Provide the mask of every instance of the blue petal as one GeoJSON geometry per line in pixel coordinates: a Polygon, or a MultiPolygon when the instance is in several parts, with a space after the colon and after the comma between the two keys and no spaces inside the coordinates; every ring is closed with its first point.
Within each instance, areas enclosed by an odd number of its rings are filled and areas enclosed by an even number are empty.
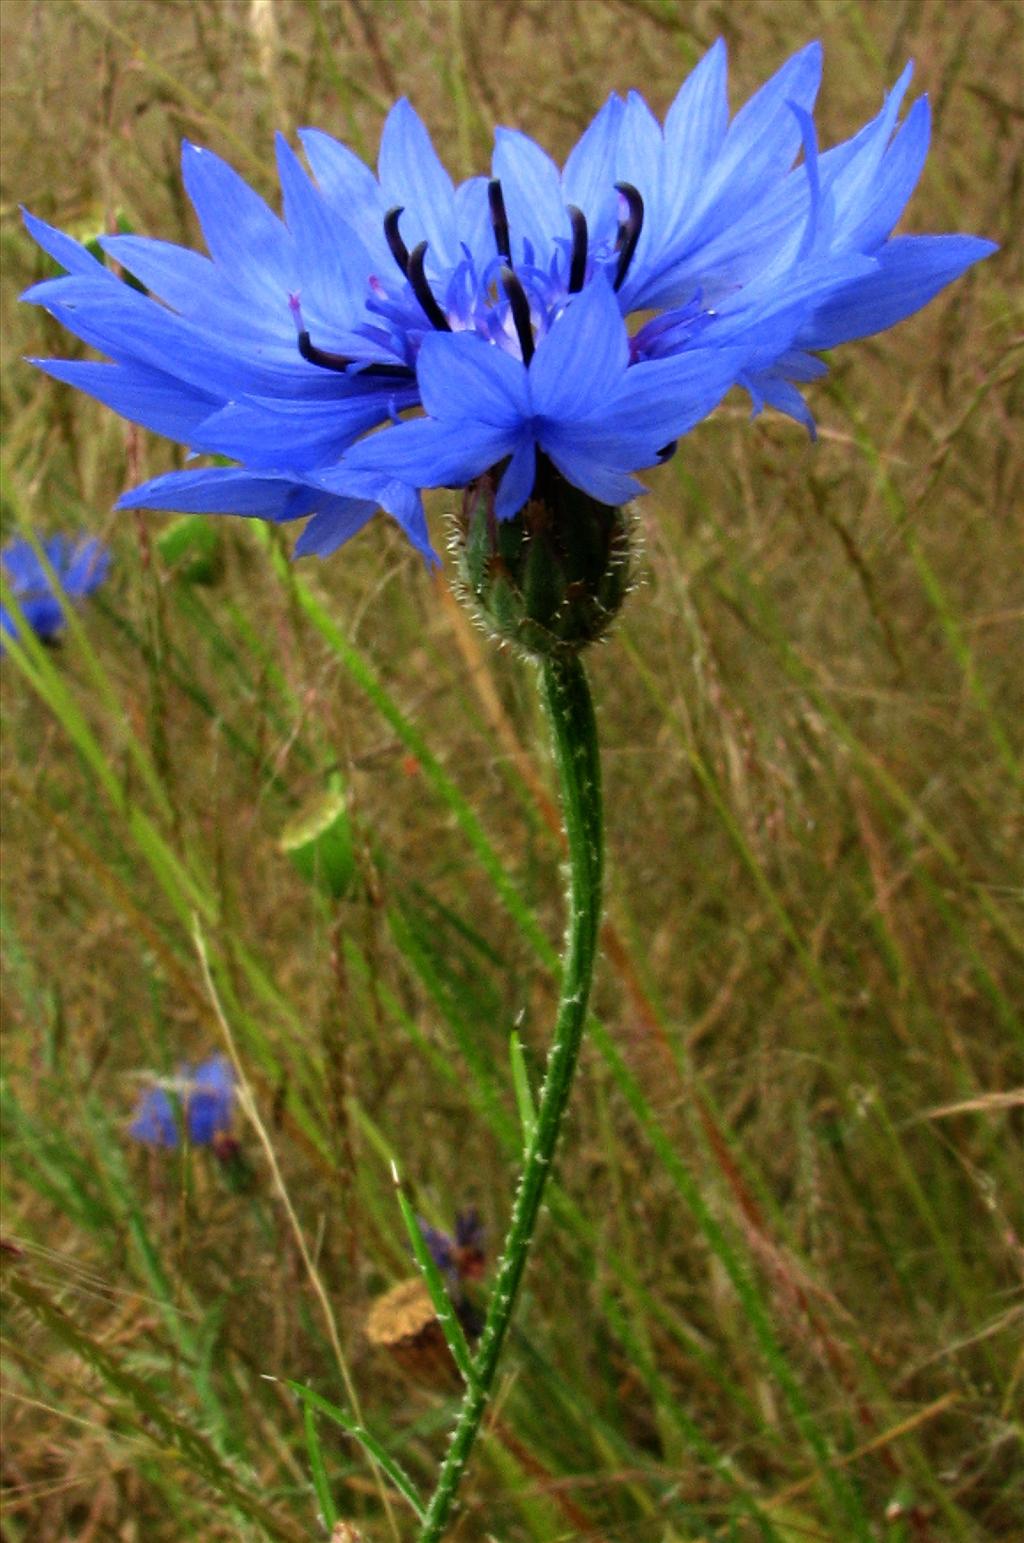
{"type": "Polygon", "coordinates": [[[645,199],[645,225],[649,216],[654,216],[650,223],[657,223],[657,210],[663,142],[662,130],[642,96],[634,89],[628,93],[621,117],[615,160],[616,180],[627,181],[638,187],[645,199]]]}
{"type": "MultiPolygon", "coordinates": [[[[66,618],[59,601],[52,595],[26,595],[16,597],[25,625],[40,638],[47,639],[55,636],[64,628],[66,618]]],[[[5,633],[14,638],[18,638],[18,629],[13,614],[4,607],[0,607],[0,625],[5,633]]]]}
{"type": "MultiPolygon", "coordinates": [[[[93,592],[106,578],[110,562],[109,554],[96,538],[81,538],[74,543],[66,534],[60,533],[46,540],[41,548],[53,572],[52,578],[32,543],[24,539],[16,539],[0,550],[0,565],[26,625],[41,638],[51,638],[62,629],[66,621],[62,597],[80,601],[93,592]]],[[[0,628],[11,637],[17,637],[17,626],[12,613],[4,608],[0,610],[0,628]]]]}
{"type": "MultiPolygon", "coordinates": [[[[382,390],[379,380],[374,387],[326,399],[311,401],[276,398],[250,398],[229,404],[209,417],[190,434],[189,443],[196,450],[225,455],[259,471],[302,470],[321,467],[337,459],[361,434],[388,419],[397,403],[396,394],[382,390]]],[[[407,390],[401,398],[401,406],[410,406],[415,399],[407,390]]]]}
{"type": "Polygon", "coordinates": [[[530,393],[534,412],[553,420],[581,418],[598,406],[626,370],[628,359],[628,339],[617,301],[609,284],[600,275],[570,301],[567,309],[539,345],[529,370],[530,393]]]}
{"type": "Polygon", "coordinates": [[[4,570],[4,577],[17,594],[35,585],[46,585],[46,577],[37,553],[31,543],[23,538],[16,538],[5,545],[0,551],[0,565],[4,570]]]}
{"type": "Polygon", "coordinates": [[[790,108],[797,120],[801,133],[804,155],[804,172],[807,184],[807,215],[796,257],[796,261],[803,261],[824,239],[824,233],[820,230],[821,218],[821,187],[817,138],[814,122],[809,113],[795,103],[790,103],[790,108]]]}
{"type": "Polygon", "coordinates": [[[754,416],[766,405],[771,406],[794,419],[806,428],[812,440],[817,438],[816,428],[813,417],[798,389],[783,377],[772,372],[766,372],[742,378],[739,383],[751,394],[754,404],[754,416]]]}
{"type": "Polygon", "coordinates": [[[560,176],[554,162],[534,141],[518,131],[500,128],[496,132],[496,145],[493,157],[493,176],[500,180],[509,224],[513,257],[517,262],[522,260],[524,239],[530,241],[537,266],[546,267],[557,238],[570,238],[570,227],[562,196],[560,176]]]}
{"type": "Polygon", "coordinates": [[[138,364],[117,365],[86,361],[30,359],[32,363],[54,378],[89,394],[120,415],[153,431],[187,444],[193,432],[220,404],[217,399],[181,384],[170,376],[138,364]]]}
{"type": "Polygon", "coordinates": [[[774,179],[784,174],[792,164],[801,143],[801,134],[791,110],[791,103],[810,111],[814,103],[820,83],[822,64],[822,46],[814,41],[786,62],[739,112],[728,129],[720,155],[713,168],[713,191],[726,193],[717,216],[720,221],[731,217],[753,199],[761,195],[774,179]]]}
{"type": "Polygon", "coordinates": [[[917,311],[971,265],[997,251],[996,243],[968,235],[899,236],[877,251],[877,270],[857,280],[824,303],[799,332],[798,341],[802,347],[819,350],[884,330],[917,311]]]}
{"type": "Polygon", "coordinates": [[[729,120],[728,100],[726,86],[727,56],[724,41],[719,38],[682,85],[666,116],[664,131],[666,192],[671,198],[671,207],[665,214],[675,222],[691,206],[724,142],[729,120]]]}
{"type": "Polygon", "coordinates": [[[304,362],[296,351],[294,364],[261,362],[256,349],[249,352],[195,325],[125,285],[70,277],[51,281],[28,292],[25,297],[40,304],[73,333],[119,363],[139,363],[175,377],[204,394],[231,398],[249,392],[265,395],[319,395],[337,388],[330,374],[304,362]]]}
{"type": "Polygon", "coordinates": [[[615,160],[624,105],[620,97],[613,94],[599,111],[570,154],[563,172],[562,185],[565,202],[579,207],[587,217],[591,242],[596,242],[614,232],[618,198],[613,185],[616,179],[615,160]]]}
{"type": "Polygon", "coordinates": [[[115,507],[121,509],[144,508],[179,512],[234,515],[281,522],[311,513],[323,496],[318,489],[289,476],[255,475],[237,468],[210,468],[201,470],[167,473],[123,494],[115,507]]]}
{"type": "MultiPolygon", "coordinates": [[[[578,468],[588,457],[596,464],[623,474],[657,464],[662,447],[686,432],[711,412],[740,374],[746,355],[745,350],[704,349],[662,360],[643,363],[630,369],[614,395],[587,419],[576,423],[539,423],[538,438],[548,453],[572,456],[578,468]]],[[[578,474],[571,479],[585,487],[578,474]]]]}
{"type": "Polygon", "coordinates": [[[513,451],[524,434],[511,427],[497,428],[477,421],[460,419],[447,422],[419,419],[387,429],[356,445],[346,457],[341,470],[378,472],[414,487],[464,486],[513,451]]]}
{"type": "Polygon", "coordinates": [[[310,519],[295,543],[294,554],[295,558],[308,555],[328,556],[361,530],[377,511],[377,504],[372,501],[325,498],[324,507],[310,519]]]}
{"type": "Polygon", "coordinates": [[[217,1137],[228,1133],[232,1124],[234,1096],[234,1079],[230,1063],[225,1056],[216,1056],[196,1068],[186,1108],[186,1123],[190,1140],[197,1145],[210,1145],[217,1137]]]}
{"type": "Polygon", "coordinates": [[[294,242],[282,222],[232,168],[211,152],[186,143],[182,151],[182,169],[186,189],[196,210],[210,254],[232,284],[255,303],[270,306],[279,305],[296,287],[298,277],[294,242]]]}
{"type": "Polygon", "coordinates": [[[66,625],[66,618],[63,608],[54,596],[27,597],[21,602],[22,612],[26,622],[40,638],[49,638],[58,634],[66,625]]]}
{"type": "Polygon", "coordinates": [[[388,207],[373,172],[351,150],[323,131],[307,128],[297,132],[318,185],[327,201],[354,231],[379,267],[392,261],[383,232],[383,217],[388,207]]]}
{"type": "Polygon", "coordinates": [[[577,452],[568,440],[554,439],[542,441],[544,448],[557,468],[570,483],[602,502],[614,506],[622,505],[641,495],[646,491],[636,479],[611,466],[598,462],[590,454],[577,452]]]}
{"type": "Polygon", "coordinates": [[[422,1217],[417,1217],[418,1226],[429,1251],[437,1267],[455,1280],[458,1274],[453,1253],[455,1245],[452,1239],[442,1232],[432,1227],[422,1217]]]}
{"type": "Polygon", "coordinates": [[[913,63],[908,63],[886,98],[880,113],[852,138],[822,155],[820,164],[824,187],[834,187],[837,219],[841,225],[849,209],[855,208],[870,194],[876,173],[892,137],[900,107],[913,75],[913,63]]]}
{"type": "Polygon", "coordinates": [[[467,333],[446,334],[434,333],[425,337],[417,361],[417,380],[426,413],[441,421],[476,421],[492,429],[511,427],[530,413],[527,374],[521,361],[475,335],[467,333]]]}
{"type": "MultiPolygon", "coordinates": [[[[888,237],[897,222],[919,179],[926,157],[930,139],[930,110],[927,97],[922,97],[915,103],[869,185],[864,186],[860,199],[852,203],[846,213],[841,240],[842,247],[871,252],[888,237]]],[[[844,188],[841,179],[837,184],[837,199],[844,188]]]]}
{"type": "MultiPolygon", "coordinates": [[[[644,438],[657,449],[686,432],[713,409],[736,380],[750,352],[747,347],[693,348],[679,355],[639,364],[630,369],[605,410],[608,426],[605,433],[644,438]]],[[[633,467],[653,464],[651,460],[633,462],[633,467]]],[[[600,422],[602,414],[597,412],[588,423],[600,422]]]]}
{"type": "Polygon", "coordinates": [[[700,335],[706,344],[720,347],[725,344],[746,349],[749,353],[743,368],[750,370],[770,368],[776,360],[800,339],[811,318],[839,292],[876,272],[878,262],[873,258],[852,254],[848,256],[828,257],[796,266],[781,285],[771,276],[767,282],[755,281],[738,297],[735,309],[725,309],[700,335]]]}
{"type": "Polygon", "coordinates": [[[379,179],[389,205],[403,205],[408,212],[401,228],[409,249],[425,238],[429,245],[428,267],[435,272],[454,265],[460,257],[454,207],[454,188],[450,177],[437,156],[426,128],[408,101],[402,97],[391,110],[383,128],[378,164],[379,179]]]}
{"type": "Polygon", "coordinates": [[[495,514],[498,519],[507,519],[514,516],[531,495],[536,473],[536,452],[533,440],[529,439],[520,443],[513,454],[511,460],[502,477],[495,499],[495,514]]]}
{"type": "MultiPolygon", "coordinates": [[[[802,141],[800,129],[791,107],[812,108],[821,75],[821,47],[813,42],[787,62],[734,118],[718,154],[705,169],[700,184],[693,187],[685,202],[675,197],[663,247],[680,261],[688,250],[704,246],[763,201],[777,195],[777,184],[790,168],[802,141]]],[[[636,307],[672,302],[674,295],[647,286],[629,302],[636,307]]],[[[685,146],[673,147],[675,156],[685,155],[685,146]]],[[[715,64],[715,73],[724,67],[724,58],[715,64]]]]}
{"type": "Polygon", "coordinates": [[[221,334],[237,349],[242,338],[259,347],[262,353],[293,365],[296,350],[295,327],[284,295],[273,308],[254,308],[252,302],[231,286],[215,263],[198,253],[160,240],[134,236],[101,237],[102,249],[135,276],[146,287],[183,316],[221,334]]]}
{"type": "Polygon", "coordinates": [[[178,1144],[179,1136],[174,1107],[167,1092],[161,1088],[154,1088],[140,1096],[134,1120],[128,1128],[128,1134],[134,1139],[147,1144],[173,1148],[178,1144]]]}
{"type": "MultiPolygon", "coordinates": [[[[665,175],[663,136],[659,125],[639,92],[629,91],[621,120],[615,166],[616,180],[636,187],[644,202],[644,218],[629,272],[635,286],[646,270],[648,262],[664,249],[666,226],[664,208],[670,185],[665,175]]],[[[630,309],[628,298],[624,296],[619,302],[622,309],[630,309]]]]}
{"type": "Polygon", "coordinates": [[[352,326],[362,313],[371,267],[369,255],[358,238],[310,182],[283,135],[276,136],[278,166],[287,224],[297,244],[299,289],[306,324],[321,330],[316,340],[329,347],[340,332],[352,326]]]}
{"type": "Polygon", "coordinates": [[[30,235],[44,251],[69,273],[93,277],[105,276],[110,282],[116,282],[112,274],[80,243],[34,216],[27,209],[21,208],[22,218],[30,235]]]}
{"type": "MultiPolygon", "coordinates": [[[[814,42],[789,60],[737,115],[728,130],[717,155],[705,166],[698,182],[674,189],[678,165],[688,152],[681,138],[665,150],[666,205],[661,241],[627,278],[619,297],[625,311],[685,303],[700,286],[713,303],[722,287],[743,283],[750,272],[758,271],[765,247],[796,229],[805,216],[807,192],[805,175],[794,185],[785,177],[801,145],[801,129],[792,108],[811,108],[821,77],[821,48],[814,42]],[[749,229],[756,220],[762,228],[749,229]]],[[[711,122],[705,149],[716,133],[720,122],[719,92],[724,89],[724,50],[712,64],[705,60],[711,122]]]]}
{"type": "Polygon", "coordinates": [[[488,178],[478,175],[464,182],[456,189],[455,200],[456,218],[461,240],[471,254],[479,274],[495,256],[494,237],[490,219],[488,196],[488,178]]]}
{"type": "Polygon", "coordinates": [[[396,520],[412,544],[417,548],[430,566],[440,566],[440,560],[430,541],[421,495],[418,489],[393,479],[387,479],[382,482],[378,480],[375,491],[375,495],[382,508],[396,520]]]}
{"type": "Polygon", "coordinates": [[[440,566],[440,560],[430,541],[421,496],[417,488],[386,475],[370,472],[354,472],[345,464],[317,476],[318,484],[345,497],[369,500],[374,508],[378,505],[394,518],[408,538],[430,565],[440,566]]]}
{"type": "Polygon", "coordinates": [[[251,315],[241,297],[225,288],[215,262],[201,254],[165,241],[132,235],[100,236],[99,241],[104,251],[173,309],[186,316],[199,315],[206,318],[220,306],[231,319],[251,315]],[[207,299],[211,292],[220,291],[212,307],[207,299]]]}

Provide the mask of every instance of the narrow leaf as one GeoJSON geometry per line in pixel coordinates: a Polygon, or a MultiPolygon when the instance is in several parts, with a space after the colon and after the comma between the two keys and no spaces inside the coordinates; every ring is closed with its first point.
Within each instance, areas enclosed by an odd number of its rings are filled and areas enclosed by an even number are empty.
{"type": "Polygon", "coordinates": [[[467,1386],[472,1388],[475,1383],[472,1354],[460,1321],[450,1298],[441,1272],[427,1244],[414,1211],[401,1185],[397,1170],[393,1165],[392,1169],[399,1205],[416,1261],[424,1277],[438,1321],[453,1359],[467,1386]]]}
{"type": "Polygon", "coordinates": [[[528,1146],[535,1126],[536,1112],[521,1040],[516,1030],[510,1035],[509,1050],[514,1091],[522,1128],[524,1149],[528,1146]]]}
{"type": "Polygon", "coordinates": [[[303,1402],[303,1423],[312,1480],[321,1517],[326,1528],[332,1529],[338,1519],[327,1476],[323,1453],[316,1428],[315,1413],[311,1403],[303,1402]]]}
{"type": "Polygon", "coordinates": [[[411,1478],[374,1435],[335,1405],[304,1385],[290,1379],[283,1379],[284,1383],[301,1401],[338,1425],[362,1446],[364,1450],[388,1477],[422,1522],[425,1515],[425,1507],[411,1478]]]}

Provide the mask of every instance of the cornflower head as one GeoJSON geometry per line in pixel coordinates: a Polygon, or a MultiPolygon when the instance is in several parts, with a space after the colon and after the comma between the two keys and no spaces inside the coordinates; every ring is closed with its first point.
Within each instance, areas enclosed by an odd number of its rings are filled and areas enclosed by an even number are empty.
{"type": "Polygon", "coordinates": [[[175,1147],[180,1143],[179,1110],[183,1113],[184,1127],[191,1145],[212,1147],[217,1151],[230,1142],[234,1116],[235,1080],[231,1064],[224,1055],[215,1055],[193,1068],[185,1063],[171,1082],[158,1084],[140,1094],[134,1117],[128,1131],[130,1136],[141,1143],[162,1147],[175,1147]]]}
{"type": "Polygon", "coordinates": [[[419,1228],[436,1265],[452,1284],[465,1280],[476,1279],[482,1275],[486,1266],[485,1232],[480,1216],[475,1207],[456,1213],[453,1235],[449,1234],[418,1218],[419,1228]]]}
{"type": "Polygon", "coordinates": [[[574,650],[603,631],[626,591],[628,529],[622,507],[644,490],[635,473],[661,462],[734,384],[814,429],[800,386],[825,373],[818,351],[883,329],[911,314],[994,246],[970,235],[892,237],[924,162],[930,134],[927,98],[919,99],[896,130],[911,71],[907,66],[875,118],[850,140],[820,154],[811,115],[822,71],[819,44],[801,50],[730,120],[724,44],[717,42],[687,78],[660,126],[638,93],[608,99],[560,169],[536,143],[518,131],[498,129],[491,172],[454,186],[410,104],[399,100],[384,124],[376,177],[352,152],[319,129],[299,132],[312,180],[284,138],[277,139],[282,220],[216,155],[186,144],[182,170],[210,256],[130,234],[101,238],[102,249],[151,293],[127,285],[70,238],[26,215],[30,232],[67,273],[26,293],[112,363],[48,360],[41,367],[157,432],[239,464],[165,474],[124,495],[120,505],[289,520],[309,515],[295,554],[332,552],[382,507],[429,560],[435,560],[420,497],[424,487],[466,487],[459,543],[464,584],[499,632],[540,653],[574,650]]]}
{"type": "MultiPolygon", "coordinates": [[[[65,534],[58,534],[40,543],[53,577],[45,567],[32,543],[20,537],[0,548],[0,567],[26,623],[41,640],[51,642],[66,624],[64,602],[84,600],[106,580],[110,563],[110,554],[96,538],[81,537],[74,541],[65,534]]],[[[17,627],[13,613],[0,605],[0,634],[17,637],[17,627]]]]}

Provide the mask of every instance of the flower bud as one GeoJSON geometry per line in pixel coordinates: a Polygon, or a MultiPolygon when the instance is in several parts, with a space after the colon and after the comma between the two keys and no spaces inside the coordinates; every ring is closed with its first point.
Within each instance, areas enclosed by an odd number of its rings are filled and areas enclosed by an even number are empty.
{"type": "Polygon", "coordinates": [[[602,504],[570,484],[542,460],[531,497],[513,519],[497,520],[493,497],[501,468],[495,468],[466,488],[454,543],[464,593],[485,626],[499,639],[511,642],[534,658],[573,654],[605,635],[630,588],[630,516],[626,509],[602,504]]]}

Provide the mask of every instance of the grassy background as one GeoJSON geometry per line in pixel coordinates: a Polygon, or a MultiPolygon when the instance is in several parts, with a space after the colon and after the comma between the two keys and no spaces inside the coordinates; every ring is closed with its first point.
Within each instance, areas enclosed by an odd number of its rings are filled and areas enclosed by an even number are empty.
{"type": "Polygon", "coordinates": [[[1013,297],[1021,293],[1021,13],[1004,3],[643,0],[220,0],[8,0],[0,12],[4,58],[4,531],[89,527],[113,543],[115,576],[59,648],[2,663],[6,1391],[5,1540],[313,1539],[344,1517],[368,1540],[409,1537],[409,1512],[381,1488],[359,1445],[284,1387],[289,1377],[362,1420],[426,1490],[452,1409],[447,1388],[412,1381],[365,1339],[369,1302],[412,1270],[386,1160],[395,1154],[420,1212],[439,1225],[476,1203],[494,1243],[504,1228],[519,1140],[507,1043],[517,1025],[536,1079],[552,1017],[551,951],[562,925],[548,763],[530,668],[488,647],[383,519],[335,559],[289,567],[262,529],[224,521],[216,584],[193,585],[152,547],[165,518],[107,513],[121,488],[176,463],[177,453],[23,366],[21,354],[73,351],[46,316],[11,304],[45,264],[20,230],[17,202],[85,237],[118,226],[194,242],[176,165],[183,135],[218,150],[273,199],[271,132],[316,123],[372,157],[387,103],[407,91],[457,175],[484,167],[494,123],[518,125],[563,155],[609,89],[638,86],[661,112],[703,47],[726,33],[735,104],[812,35],[826,44],[819,131],[827,145],[865,122],[908,55],[935,108],[933,150],[905,228],[982,232],[1004,249],[914,321],[839,353],[831,380],[813,391],[821,441],[732,397],[654,477],[641,511],[644,582],[592,670],[603,735],[610,849],[607,941],[574,1110],[490,1431],[478,1449],[456,1535],[463,1539],[1006,1541],[1021,1535],[1022,981],[1020,935],[1021,380],[1013,297]],[[139,1080],[220,1047],[229,1035],[253,1094],[239,1131],[244,1174],[202,1152],[148,1153],[125,1139],[139,1080]],[[359,882],[336,907],[307,888],[277,848],[282,828],[333,773],[344,780],[358,849],[359,882]]]}

